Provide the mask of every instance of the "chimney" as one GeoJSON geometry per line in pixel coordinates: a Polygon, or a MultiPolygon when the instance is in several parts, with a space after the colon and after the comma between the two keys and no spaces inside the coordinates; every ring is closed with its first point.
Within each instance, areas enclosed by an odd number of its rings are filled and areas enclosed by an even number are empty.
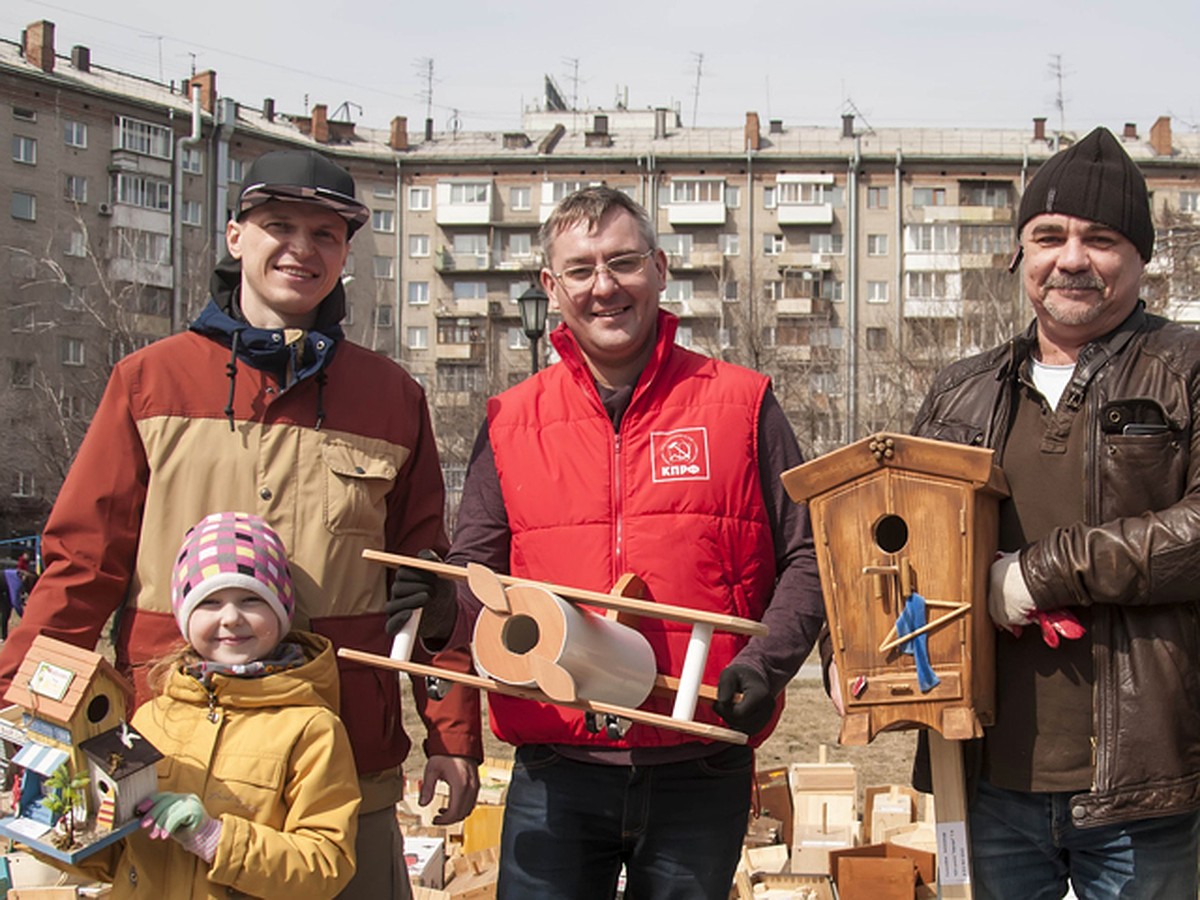
{"type": "Polygon", "coordinates": [[[265,98],[263,102],[262,111],[263,118],[270,122],[274,122],[275,118],[275,102],[273,98],[265,98]]]}
{"type": "Polygon", "coordinates": [[[312,123],[311,137],[316,141],[324,144],[329,142],[330,132],[327,115],[327,104],[315,104],[311,109],[312,123]]]}
{"type": "Polygon", "coordinates": [[[190,100],[194,86],[200,86],[201,108],[210,114],[214,112],[217,97],[216,88],[216,72],[210,69],[195,74],[183,83],[183,90],[186,97],[190,100]]]}
{"type": "Polygon", "coordinates": [[[769,134],[783,134],[783,123],[781,119],[771,119],[769,122],[769,134]]]}
{"type": "Polygon", "coordinates": [[[1123,138],[1127,140],[1138,140],[1138,135],[1136,123],[1129,122],[1124,124],[1123,138]]]}
{"type": "Polygon", "coordinates": [[[1046,121],[1046,117],[1033,117],[1033,140],[1038,141],[1044,141],[1046,138],[1046,132],[1045,127],[1046,121]]]}
{"type": "Polygon", "coordinates": [[[403,116],[395,116],[391,121],[388,146],[395,151],[408,151],[407,117],[403,116]]]}
{"type": "Polygon", "coordinates": [[[1156,155],[1161,156],[1171,156],[1173,152],[1171,126],[1171,119],[1167,116],[1160,116],[1150,130],[1150,143],[1156,155]]]}
{"type": "Polygon", "coordinates": [[[744,133],[745,135],[744,141],[745,145],[745,149],[756,151],[761,148],[761,139],[759,118],[757,112],[749,111],[746,114],[744,133]]]}
{"type": "Polygon", "coordinates": [[[433,140],[434,133],[433,120],[432,118],[425,118],[425,125],[424,140],[428,142],[433,140]]]}
{"type": "Polygon", "coordinates": [[[86,73],[90,71],[90,51],[88,47],[80,45],[76,45],[72,47],[71,56],[71,64],[77,71],[86,73]]]}
{"type": "Polygon", "coordinates": [[[55,62],[54,31],[55,27],[54,23],[47,20],[41,20],[29,25],[23,33],[23,52],[25,59],[43,71],[49,73],[54,71],[55,62]]]}
{"type": "Polygon", "coordinates": [[[854,137],[854,124],[855,116],[852,114],[842,114],[842,138],[850,138],[854,137]]]}
{"type": "Polygon", "coordinates": [[[654,139],[664,139],[667,135],[667,117],[668,109],[660,107],[655,109],[655,124],[654,139]]]}

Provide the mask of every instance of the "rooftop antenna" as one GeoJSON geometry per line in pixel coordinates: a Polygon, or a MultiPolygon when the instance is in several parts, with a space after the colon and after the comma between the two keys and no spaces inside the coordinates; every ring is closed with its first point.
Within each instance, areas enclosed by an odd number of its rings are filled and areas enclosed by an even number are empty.
{"type": "Polygon", "coordinates": [[[331,121],[352,122],[350,111],[352,107],[357,111],[360,117],[363,115],[363,106],[348,100],[338,106],[330,118],[331,121]]]}
{"type": "Polygon", "coordinates": [[[848,95],[843,103],[843,112],[853,114],[857,120],[861,120],[863,129],[859,134],[873,134],[874,130],[864,116],[848,95]]]}
{"type": "Polygon", "coordinates": [[[694,90],[693,95],[693,108],[692,127],[695,128],[697,123],[697,118],[698,102],[700,91],[700,86],[704,53],[693,53],[696,63],[696,73],[694,90]]]}
{"type": "Polygon", "coordinates": [[[1057,87],[1055,105],[1059,113],[1059,128],[1055,140],[1055,150],[1060,149],[1062,138],[1065,131],[1065,97],[1063,88],[1064,72],[1061,54],[1053,54],[1049,69],[1052,76],[1056,79],[1057,87]]]}
{"type": "Polygon", "coordinates": [[[196,66],[197,54],[193,52],[188,51],[188,55],[190,56],[191,60],[191,76],[195,77],[196,73],[196,66]]]}
{"type": "Polygon", "coordinates": [[[165,36],[156,34],[141,34],[140,37],[148,39],[152,39],[157,41],[158,65],[158,77],[160,82],[164,81],[164,74],[162,48],[162,43],[165,36]]]}
{"type": "Polygon", "coordinates": [[[418,95],[426,101],[426,119],[432,119],[432,105],[434,74],[434,60],[430,58],[421,58],[416,61],[415,66],[418,73],[425,80],[425,88],[418,95]]]}
{"type": "Polygon", "coordinates": [[[571,107],[572,111],[578,111],[578,105],[579,67],[579,58],[567,58],[562,61],[571,65],[572,69],[571,81],[572,85],[571,107]]]}

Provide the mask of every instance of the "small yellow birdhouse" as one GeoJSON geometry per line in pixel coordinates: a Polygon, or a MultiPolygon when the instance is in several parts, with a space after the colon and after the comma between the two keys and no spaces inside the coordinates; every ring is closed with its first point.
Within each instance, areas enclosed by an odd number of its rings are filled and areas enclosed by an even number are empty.
{"type": "Polygon", "coordinates": [[[930,727],[951,741],[979,737],[994,718],[994,629],[987,611],[987,577],[997,546],[999,500],[1007,495],[1007,483],[990,450],[895,434],[880,434],[854,443],[783,473],[783,483],[794,502],[808,502],[838,677],[845,712],[840,739],[843,744],[866,744],[883,730],[930,727]]]}

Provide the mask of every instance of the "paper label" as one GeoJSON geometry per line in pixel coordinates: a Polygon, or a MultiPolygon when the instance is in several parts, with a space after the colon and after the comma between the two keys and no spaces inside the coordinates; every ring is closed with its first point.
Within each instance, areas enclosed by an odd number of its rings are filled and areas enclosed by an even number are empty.
{"type": "Polygon", "coordinates": [[[967,842],[965,821],[938,823],[937,827],[938,865],[938,882],[944,884],[964,885],[970,883],[969,851],[967,842]]]}

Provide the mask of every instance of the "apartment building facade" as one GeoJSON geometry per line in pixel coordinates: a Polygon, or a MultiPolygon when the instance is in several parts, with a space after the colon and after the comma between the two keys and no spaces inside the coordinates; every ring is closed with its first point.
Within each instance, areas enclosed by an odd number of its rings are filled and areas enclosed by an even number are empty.
{"type": "MultiPolygon", "coordinates": [[[[213,71],[163,85],[94,64],[86,46],[57,53],[53,23],[37,22],[17,42],[0,41],[0,133],[12,146],[11,160],[0,160],[10,215],[0,217],[0,285],[8,306],[0,326],[0,404],[7,426],[0,435],[0,496],[17,516],[34,517],[51,500],[113,361],[131,349],[183,327],[204,302],[209,271],[223,247],[224,226],[250,160],[271,148],[314,146],[351,170],[373,217],[353,241],[345,275],[349,337],[401,362],[427,386],[451,490],[461,477],[488,396],[529,375],[530,353],[515,300],[539,278],[538,230],[557,201],[582,185],[604,183],[628,193],[652,212],[671,270],[662,305],[681,317],[680,343],[768,372],[803,445],[811,454],[826,451],[879,428],[905,429],[932,371],[952,359],[998,342],[1030,318],[1016,278],[1005,270],[1015,246],[1013,227],[1022,189],[1039,164],[1074,135],[1051,134],[1039,118],[1024,130],[867,129],[849,116],[829,127],[760,122],[756,112],[729,128],[684,128],[673,110],[530,111],[513,132],[411,131],[403,115],[382,130],[362,127],[323,104],[293,115],[220,96],[213,71]]],[[[1145,135],[1131,123],[1118,132],[1152,188],[1162,247],[1189,247],[1200,205],[1200,134],[1172,134],[1170,119],[1160,118],[1145,135]]],[[[1152,262],[1159,307],[1178,318],[1200,321],[1200,297],[1182,250],[1152,262]]]]}

